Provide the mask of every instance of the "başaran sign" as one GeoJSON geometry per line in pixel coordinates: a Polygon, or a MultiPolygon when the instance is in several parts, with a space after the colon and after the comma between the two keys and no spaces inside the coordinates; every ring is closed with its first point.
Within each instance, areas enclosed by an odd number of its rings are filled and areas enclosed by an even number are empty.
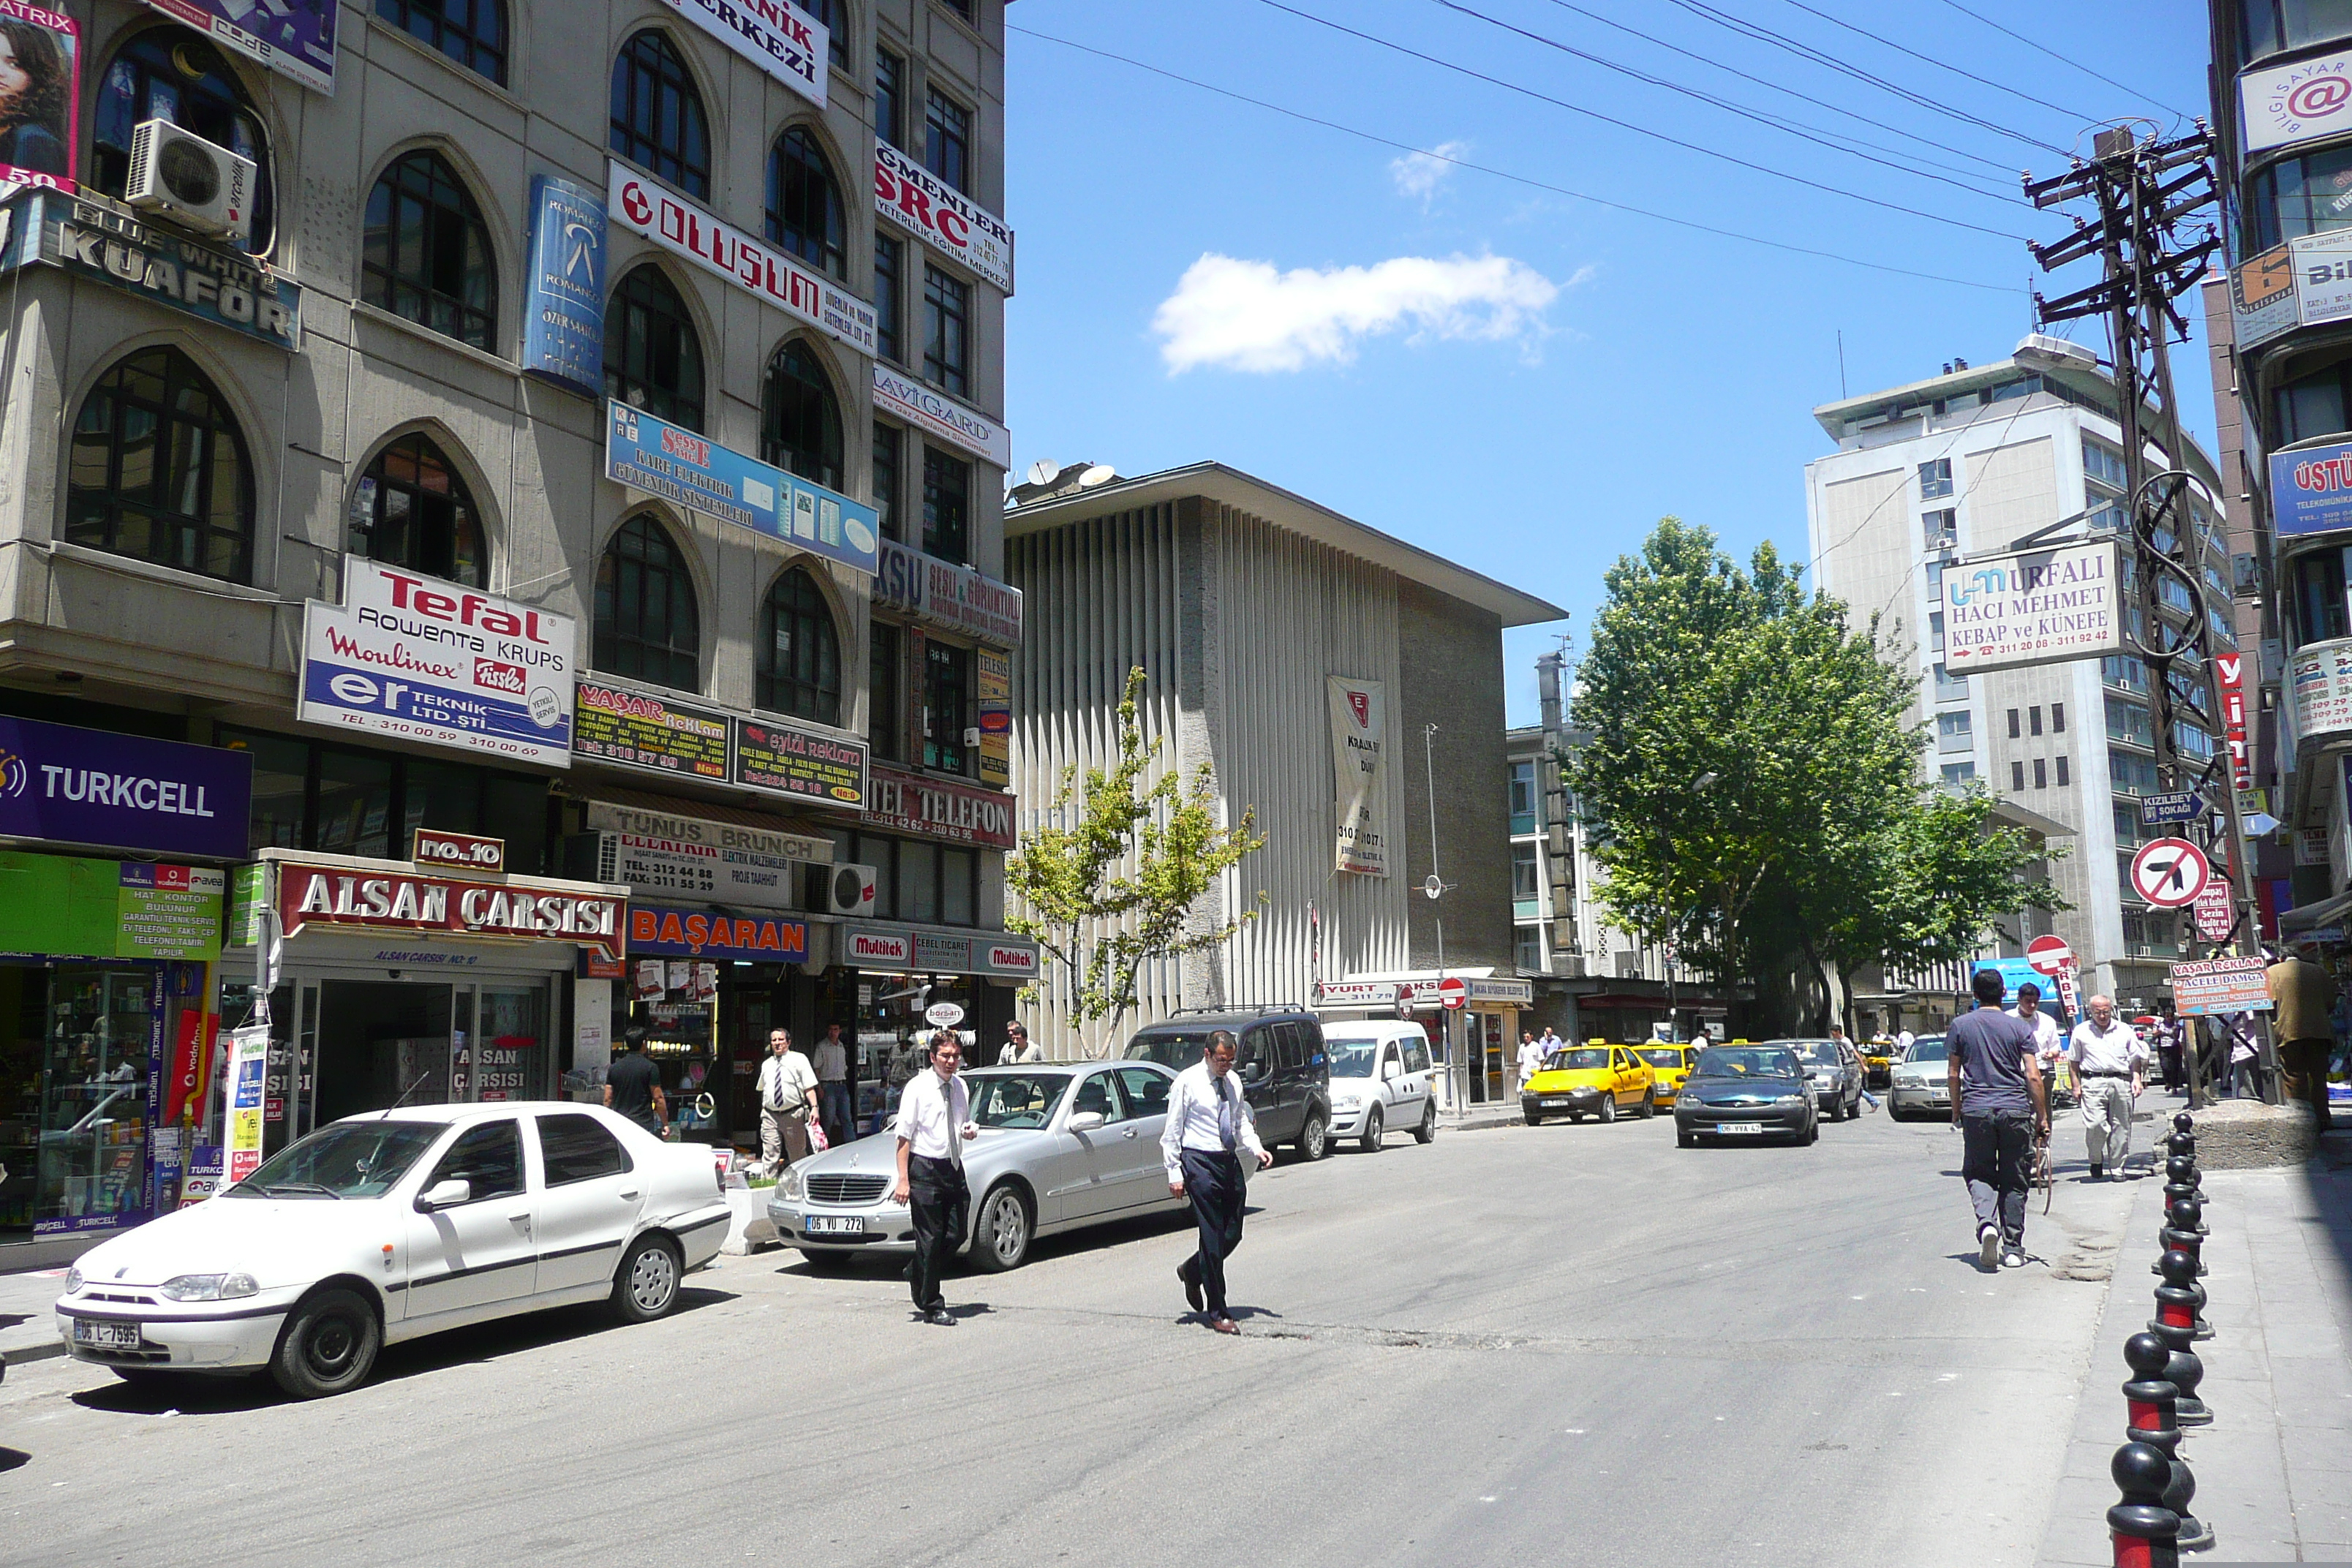
{"type": "Polygon", "coordinates": [[[1987,557],[1946,568],[1943,578],[1944,662],[1952,674],[2027,667],[2123,652],[2124,617],[2116,543],[2105,542],[2055,545],[2018,553],[1987,557]]]}
{"type": "Polygon", "coordinates": [[[1360,875],[1385,877],[1389,874],[1387,808],[1381,776],[1386,735],[1384,687],[1381,682],[1330,675],[1327,682],[1337,794],[1338,827],[1334,869],[1360,875]]]}

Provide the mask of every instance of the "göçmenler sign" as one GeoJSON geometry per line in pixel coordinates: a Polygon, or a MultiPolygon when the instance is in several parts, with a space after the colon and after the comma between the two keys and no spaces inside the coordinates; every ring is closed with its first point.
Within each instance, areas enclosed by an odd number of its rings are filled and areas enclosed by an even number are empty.
{"type": "Polygon", "coordinates": [[[888,143],[877,140],[874,178],[876,210],[881,216],[918,236],[939,253],[965,266],[1009,296],[1013,292],[1013,234],[1003,220],[888,143]]]}
{"type": "Polygon", "coordinates": [[[1953,674],[2047,664],[2122,652],[2124,622],[2117,547],[2112,541],[2063,545],[1975,560],[1945,569],[1943,579],[1944,663],[1953,674]]]}

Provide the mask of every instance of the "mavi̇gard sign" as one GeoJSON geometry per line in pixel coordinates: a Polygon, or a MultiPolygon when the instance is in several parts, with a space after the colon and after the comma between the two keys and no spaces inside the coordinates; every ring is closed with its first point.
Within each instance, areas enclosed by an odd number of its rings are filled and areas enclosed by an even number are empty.
{"type": "Polygon", "coordinates": [[[1954,674],[2032,666],[2121,653],[2124,622],[2116,546],[2112,541],[2065,545],[1976,560],[1946,568],[1943,574],[1944,664],[1954,674]]]}

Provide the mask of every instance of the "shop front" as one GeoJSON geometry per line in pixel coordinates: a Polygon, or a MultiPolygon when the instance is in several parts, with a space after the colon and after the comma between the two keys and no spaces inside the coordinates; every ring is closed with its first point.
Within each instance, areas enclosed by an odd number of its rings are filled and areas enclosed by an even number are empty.
{"type": "Polygon", "coordinates": [[[1419,1019],[1432,1038],[1433,1055],[1445,1066],[1439,1081],[1448,1105],[1501,1100],[1514,1093],[1518,1019],[1534,1003],[1532,984],[1523,979],[1495,976],[1491,969],[1448,970],[1448,977],[1462,979],[1466,997],[1461,1008],[1448,1009],[1442,1005],[1437,971],[1423,971],[1362,975],[1325,985],[1322,995],[1337,1005],[1328,1010],[1338,1016],[1389,1016],[1391,1008],[1370,999],[1393,994],[1393,1016],[1419,1019]]]}
{"type": "Polygon", "coordinates": [[[631,908],[625,960],[610,1004],[614,1038],[632,1026],[644,1028],[646,1053],[661,1069],[674,1137],[757,1149],[760,1136],[756,1078],[772,1027],[791,1028],[801,1049],[814,1044],[803,1015],[813,928],[804,919],[766,912],[699,909],[641,901],[631,908]]]}
{"type": "Polygon", "coordinates": [[[825,994],[831,1005],[846,1010],[855,1020],[858,1085],[856,1105],[861,1128],[884,1110],[892,1058],[919,1047],[929,1029],[953,1027],[964,1043],[969,1064],[992,1063],[1016,1010],[1016,990],[1036,979],[1040,958],[1034,942],[997,932],[860,921],[835,927],[835,963],[825,994]]]}

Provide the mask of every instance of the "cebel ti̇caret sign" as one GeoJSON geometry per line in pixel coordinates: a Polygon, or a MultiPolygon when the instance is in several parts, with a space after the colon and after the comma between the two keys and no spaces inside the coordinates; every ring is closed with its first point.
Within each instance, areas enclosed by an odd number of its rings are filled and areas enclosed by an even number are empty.
{"type": "Polygon", "coordinates": [[[2066,544],[1975,560],[1945,568],[1943,575],[1944,665],[1954,675],[2106,656],[2123,651],[2124,612],[2116,543],[2105,541],[2066,544]]]}
{"type": "Polygon", "coordinates": [[[247,852],[252,765],[247,752],[0,716],[0,837],[224,859],[241,858],[247,852]]]}

